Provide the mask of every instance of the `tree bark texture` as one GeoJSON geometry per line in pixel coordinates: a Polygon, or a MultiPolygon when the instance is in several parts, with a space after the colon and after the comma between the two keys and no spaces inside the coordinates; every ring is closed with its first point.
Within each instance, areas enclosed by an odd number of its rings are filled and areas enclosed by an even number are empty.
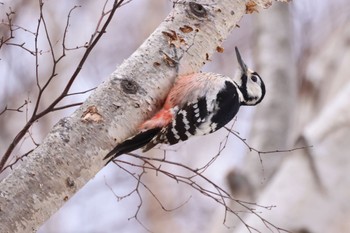
{"type": "Polygon", "coordinates": [[[173,9],[165,20],[141,46],[111,74],[107,81],[101,84],[79,109],[70,116],[62,119],[56,124],[40,146],[31,154],[0,183],[0,232],[29,232],[34,231],[99,171],[104,165],[103,157],[117,144],[136,132],[138,125],[152,114],[159,108],[173,82],[177,76],[199,71],[200,67],[205,64],[245,13],[249,11],[249,3],[266,7],[270,5],[272,1],[266,0],[245,1],[227,0],[214,1],[204,0],[201,5],[187,1],[175,1],[173,9]]]}

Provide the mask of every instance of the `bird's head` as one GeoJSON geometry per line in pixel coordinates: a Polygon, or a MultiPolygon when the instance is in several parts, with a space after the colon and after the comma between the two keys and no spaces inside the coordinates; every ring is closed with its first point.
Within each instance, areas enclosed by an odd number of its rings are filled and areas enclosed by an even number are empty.
{"type": "Polygon", "coordinates": [[[236,74],[234,80],[242,94],[243,98],[241,102],[242,105],[255,105],[261,102],[265,95],[266,89],[265,90],[265,85],[259,74],[249,69],[246,65],[242,59],[238,49],[239,48],[235,47],[236,54],[239,65],[239,70],[236,74]]]}

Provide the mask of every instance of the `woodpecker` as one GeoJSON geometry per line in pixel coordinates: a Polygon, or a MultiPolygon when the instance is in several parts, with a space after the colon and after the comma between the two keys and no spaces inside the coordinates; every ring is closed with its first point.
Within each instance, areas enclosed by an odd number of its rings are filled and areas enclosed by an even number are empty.
{"type": "Polygon", "coordinates": [[[127,139],[118,145],[104,157],[109,161],[122,154],[127,153],[142,147],[144,152],[148,151],[158,144],[168,144],[172,145],[188,139],[193,136],[197,136],[209,134],[216,131],[224,126],[233,119],[241,106],[253,106],[261,102],[265,95],[265,86],[263,81],[258,74],[248,68],[242,59],[238,49],[235,47],[236,54],[239,65],[238,71],[233,79],[224,75],[212,73],[196,73],[178,77],[174,85],[171,89],[165,101],[163,108],[159,111],[150,119],[144,122],[139,128],[139,133],[127,139]]]}

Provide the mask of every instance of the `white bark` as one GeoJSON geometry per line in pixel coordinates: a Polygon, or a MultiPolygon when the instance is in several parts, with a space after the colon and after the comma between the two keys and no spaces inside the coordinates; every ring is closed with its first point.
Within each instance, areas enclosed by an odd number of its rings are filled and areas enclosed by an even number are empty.
{"type": "MultiPolygon", "coordinates": [[[[248,142],[251,146],[260,150],[265,151],[290,148],[290,137],[289,133],[293,122],[293,114],[296,104],[297,82],[295,75],[295,66],[292,57],[292,51],[291,44],[292,32],[288,5],[284,4],[276,4],[268,11],[256,16],[254,31],[255,37],[253,57],[256,63],[256,69],[265,80],[267,92],[266,97],[262,103],[257,107],[252,126],[251,135],[248,142]]],[[[245,173],[257,192],[265,186],[278,168],[284,157],[279,154],[275,154],[271,156],[263,156],[263,168],[255,152],[252,152],[247,154],[244,166],[245,173]]]]}
{"type": "MultiPolygon", "coordinates": [[[[349,70],[350,52],[348,43],[350,24],[346,24],[341,30],[335,30],[331,37],[327,39],[321,50],[317,48],[311,53],[310,62],[307,67],[306,78],[309,83],[304,88],[298,112],[303,121],[299,123],[303,126],[301,134],[312,147],[308,150],[294,152],[283,164],[266,189],[259,197],[257,201],[259,204],[276,205],[272,210],[264,210],[262,216],[278,226],[296,232],[350,232],[350,207],[349,203],[350,189],[350,179],[348,173],[350,166],[349,150],[350,152],[349,138],[350,112],[349,107],[350,85],[349,70]],[[307,152],[314,160],[322,185],[322,190],[317,184],[313,173],[311,172],[307,152]]],[[[249,225],[263,231],[266,226],[251,215],[246,221],[249,225]]],[[[243,227],[238,232],[248,232],[243,227]]]]}
{"type": "MultiPolygon", "coordinates": [[[[135,132],[137,126],[157,109],[166,95],[176,76],[198,71],[206,61],[207,53],[210,57],[245,13],[247,1],[224,0],[216,1],[205,0],[201,2],[206,11],[206,15],[201,15],[202,10],[197,8],[197,14],[189,6],[189,1],[177,1],[173,10],[165,20],[147,40],[141,45],[139,49],[116,70],[105,83],[101,84],[98,88],[74,114],[61,120],[55,125],[42,144],[0,183],[0,232],[27,232],[34,231],[102,168],[105,163],[102,159],[113,146],[135,132]],[[188,31],[188,25],[194,31],[188,31]],[[168,44],[173,43],[175,47],[168,44]]],[[[268,1],[264,0],[255,0],[260,5],[265,6],[268,1]]]]}
{"type": "MultiPolygon", "coordinates": [[[[296,100],[296,86],[295,71],[291,54],[292,51],[290,39],[291,28],[288,5],[276,3],[269,10],[256,15],[254,20],[253,45],[253,59],[256,63],[254,68],[264,80],[267,92],[264,100],[256,108],[254,117],[252,123],[251,136],[246,142],[251,146],[259,150],[264,151],[289,148],[290,142],[289,134],[293,121],[293,115],[292,115],[296,100]]],[[[274,154],[271,156],[262,155],[263,166],[256,152],[253,151],[246,154],[244,163],[242,168],[233,168],[227,177],[231,192],[236,199],[254,202],[263,188],[267,185],[280,165],[284,157],[279,154],[274,154]]],[[[242,211],[241,217],[244,215],[244,208],[235,202],[231,202],[229,206],[237,212],[242,211]]],[[[234,216],[228,221],[231,226],[239,226],[240,220],[234,216]]],[[[222,229],[221,233],[235,232],[237,228],[222,229]]],[[[213,232],[218,232],[219,227],[214,227],[213,232]]],[[[222,223],[218,221],[215,225],[220,226],[222,223]]],[[[266,231],[265,227],[262,232],[266,231]]]]}
{"type": "MultiPolygon", "coordinates": [[[[264,101],[256,107],[255,114],[252,122],[251,137],[246,141],[249,145],[259,150],[264,151],[289,148],[290,143],[289,136],[290,129],[293,122],[293,115],[292,115],[296,100],[296,86],[295,71],[291,54],[291,32],[288,5],[284,4],[275,4],[269,10],[255,16],[253,38],[253,58],[256,63],[254,68],[264,80],[267,92],[264,101]]],[[[246,154],[244,163],[242,168],[233,168],[227,178],[233,195],[236,199],[255,202],[255,199],[280,166],[283,158],[280,153],[269,156],[262,155],[263,166],[256,152],[253,151],[246,154]]],[[[231,208],[238,212],[245,210],[238,204],[232,201],[231,208]]],[[[240,220],[234,216],[229,222],[233,226],[240,224],[240,220]]],[[[225,229],[219,232],[234,232],[235,229],[225,229]]],[[[217,227],[211,232],[218,232],[217,227]]],[[[216,225],[223,224],[219,221],[216,225]]]]}
{"type": "MultiPolygon", "coordinates": [[[[334,100],[335,104],[325,108],[317,119],[306,127],[306,133],[305,137],[312,142],[313,147],[310,151],[316,165],[322,184],[322,189],[315,183],[314,174],[310,171],[309,162],[304,151],[297,151],[285,162],[268,187],[257,200],[258,204],[275,205],[276,207],[269,211],[264,210],[261,216],[278,226],[293,232],[298,232],[302,230],[309,232],[349,232],[350,226],[350,207],[348,199],[350,195],[350,179],[347,172],[350,170],[349,146],[348,139],[350,135],[348,131],[350,119],[349,108],[349,99],[344,97],[350,97],[350,82],[344,89],[334,100]]],[[[250,216],[246,221],[246,223],[262,231],[267,227],[254,217],[250,216]]],[[[243,227],[238,232],[248,232],[243,227]]]]}

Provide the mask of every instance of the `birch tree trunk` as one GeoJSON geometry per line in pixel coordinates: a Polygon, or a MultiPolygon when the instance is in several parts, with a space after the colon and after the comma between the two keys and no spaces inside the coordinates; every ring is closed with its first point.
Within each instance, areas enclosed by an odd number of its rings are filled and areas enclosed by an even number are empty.
{"type": "MultiPolygon", "coordinates": [[[[276,3],[270,9],[255,16],[253,20],[253,59],[255,62],[255,68],[264,80],[266,85],[267,93],[263,102],[257,106],[254,114],[250,136],[247,141],[250,146],[262,151],[273,151],[279,149],[286,149],[290,144],[290,131],[293,121],[293,115],[292,115],[296,100],[296,84],[295,71],[292,58],[291,37],[291,27],[288,5],[276,3]]],[[[269,156],[262,155],[262,162],[255,151],[248,151],[244,159],[243,167],[234,168],[227,176],[229,186],[232,193],[235,198],[251,202],[256,202],[256,198],[263,189],[269,182],[280,165],[284,157],[279,152],[269,156]]],[[[244,209],[235,202],[231,202],[231,208],[237,211],[243,210],[241,216],[244,215],[244,209]]],[[[236,226],[240,224],[240,220],[234,217],[229,221],[231,226],[236,226]]],[[[233,232],[233,229],[225,229],[220,232],[233,232]]],[[[211,232],[217,232],[217,227],[211,232]]],[[[221,224],[220,222],[215,225],[221,224]]]]}
{"type": "MultiPolygon", "coordinates": [[[[284,162],[269,184],[257,198],[257,203],[275,205],[274,209],[263,211],[262,216],[277,225],[293,232],[350,232],[350,207],[349,203],[350,189],[350,179],[348,173],[350,166],[350,160],[349,153],[350,149],[349,140],[350,110],[349,106],[350,86],[349,70],[350,52],[349,46],[350,30],[350,23],[347,24],[333,31],[322,46],[311,49],[308,62],[306,68],[305,79],[300,92],[300,98],[295,117],[301,120],[295,122],[295,128],[308,145],[312,145],[311,149],[294,151],[284,162]],[[321,187],[319,186],[310,166],[309,157],[314,161],[321,181],[321,187]]],[[[263,231],[267,227],[251,216],[245,222],[263,231]]],[[[237,232],[248,232],[243,226],[237,232]]]]}
{"type": "MultiPolygon", "coordinates": [[[[249,145],[262,151],[271,151],[279,149],[285,149],[291,147],[290,138],[290,131],[294,122],[293,114],[296,103],[297,83],[295,67],[292,57],[292,51],[291,44],[292,32],[288,5],[282,4],[275,4],[269,11],[256,16],[254,22],[254,29],[255,39],[253,55],[257,69],[266,80],[268,93],[265,100],[261,105],[257,107],[252,126],[251,135],[249,139],[249,145]]],[[[280,165],[284,157],[279,153],[268,156],[262,155],[262,164],[254,151],[247,154],[244,169],[248,179],[254,187],[255,192],[259,192],[268,182],[280,165]]]]}
{"type": "Polygon", "coordinates": [[[199,71],[200,68],[221,44],[245,13],[251,11],[252,3],[265,7],[271,4],[272,0],[255,0],[254,2],[229,0],[212,1],[204,0],[199,4],[187,1],[178,1],[174,3],[174,9],[164,21],[130,58],[125,61],[112,73],[107,81],[101,84],[79,109],[70,116],[62,119],[56,124],[41,145],[30,155],[0,183],[0,232],[33,232],[104,166],[103,156],[118,143],[136,132],[137,126],[159,108],[174,80],[177,76],[199,71]]]}

